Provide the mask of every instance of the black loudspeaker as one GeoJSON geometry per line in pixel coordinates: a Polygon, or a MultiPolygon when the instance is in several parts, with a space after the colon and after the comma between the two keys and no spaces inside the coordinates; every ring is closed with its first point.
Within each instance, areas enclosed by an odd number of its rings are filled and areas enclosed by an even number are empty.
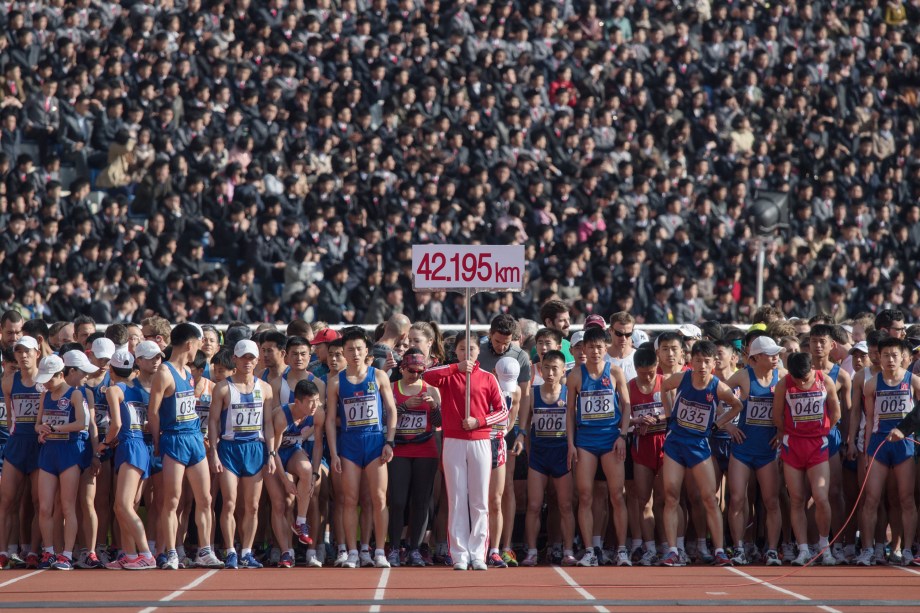
{"type": "Polygon", "coordinates": [[[789,214],[789,197],[787,193],[768,191],[758,191],[751,206],[748,210],[748,217],[753,231],[756,235],[764,237],[773,237],[776,231],[788,228],[789,214]]]}

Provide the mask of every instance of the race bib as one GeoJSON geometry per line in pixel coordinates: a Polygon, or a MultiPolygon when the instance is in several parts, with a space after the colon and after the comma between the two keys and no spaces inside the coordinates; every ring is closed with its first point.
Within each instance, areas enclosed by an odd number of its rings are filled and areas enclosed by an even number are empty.
{"type": "Polygon", "coordinates": [[[902,420],[912,409],[909,403],[909,391],[901,390],[885,390],[876,392],[875,406],[875,410],[879,420],[902,420]]]}
{"type": "Polygon", "coordinates": [[[193,389],[188,391],[176,392],[175,396],[176,408],[176,422],[187,422],[199,419],[196,410],[196,400],[193,389]]]}
{"type": "Polygon", "coordinates": [[[825,398],[825,392],[817,391],[790,395],[790,407],[793,423],[804,423],[823,420],[824,416],[825,398]]]}
{"type": "MultiPolygon", "coordinates": [[[[57,401],[57,407],[54,409],[46,409],[43,414],[42,419],[43,424],[57,428],[67,425],[70,421],[70,400],[66,398],[62,398],[57,401]]],[[[44,438],[47,440],[67,440],[71,437],[69,433],[51,433],[44,438]]]]}
{"type": "MultiPolygon", "coordinates": [[[[646,417],[657,418],[664,415],[663,404],[660,399],[660,392],[655,392],[653,398],[652,402],[637,404],[632,405],[631,410],[632,414],[639,418],[646,417]]],[[[666,429],[666,424],[663,420],[658,423],[647,426],[646,434],[661,432],[666,429]]]]}
{"type": "Polygon", "coordinates": [[[211,398],[211,394],[204,394],[196,401],[196,412],[199,418],[202,433],[207,434],[208,430],[208,424],[211,398]]]}
{"type": "Polygon", "coordinates": [[[13,411],[15,422],[32,423],[36,422],[39,409],[41,394],[37,393],[33,394],[16,394],[12,395],[13,411]]]}
{"type": "Polygon", "coordinates": [[[676,418],[678,425],[686,429],[702,433],[706,432],[712,419],[712,405],[688,401],[681,398],[678,405],[676,418]]]}
{"type": "Polygon", "coordinates": [[[107,408],[100,408],[96,407],[94,411],[94,417],[96,425],[101,437],[103,433],[105,433],[110,423],[110,416],[107,408]]]}
{"type": "Polygon", "coordinates": [[[232,429],[234,433],[248,433],[262,431],[262,423],[263,411],[261,402],[253,402],[251,403],[239,403],[230,406],[230,416],[232,429]]]}
{"type": "Polygon", "coordinates": [[[5,401],[0,400],[0,427],[7,429],[9,427],[7,415],[7,410],[5,401]]]}
{"type": "Polygon", "coordinates": [[[612,419],[616,414],[616,408],[614,398],[614,392],[611,388],[601,390],[585,391],[579,392],[580,413],[583,421],[612,419]]]}
{"type": "Polygon", "coordinates": [[[538,438],[562,438],[566,436],[566,408],[534,408],[533,425],[535,436],[538,438]]]}
{"type": "Polygon", "coordinates": [[[746,409],[746,424],[754,426],[765,426],[770,427],[774,426],[773,417],[773,399],[769,397],[752,397],[748,398],[746,409]]]}
{"type": "Polygon", "coordinates": [[[400,415],[397,424],[397,435],[404,436],[413,436],[422,434],[428,431],[428,412],[406,411],[400,415]]]}
{"type": "Polygon", "coordinates": [[[280,447],[284,448],[287,447],[293,447],[297,445],[302,443],[303,439],[302,433],[298,432],[297,434],[293,434],[287,433],[283,434],[281,442],[280,447]]]}
{"type": "Polygon", "coordinates": [[[131,402],[127,404],[129,410],[130,424],[130,430],[135,431],[141,431],[143,428],[147,420],[147,407],[145,404],[137,402],[131,402]]]}
{"type": "Polygon", "coordinates": [[[352,428],[376,425],[379,421],[379,410],[376,393],[365,396],[345,398],[343,400],[344,411],[346,420],[346,428],[352,428]]]}

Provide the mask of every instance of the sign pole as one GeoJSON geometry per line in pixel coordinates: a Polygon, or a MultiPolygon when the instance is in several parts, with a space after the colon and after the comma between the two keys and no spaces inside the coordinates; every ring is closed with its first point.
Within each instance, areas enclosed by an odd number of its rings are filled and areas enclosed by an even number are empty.
{"type": "MultiPolygon", "coordinates": [[[[469,350],[471,346],[471,300],[472,292],[470,287],[465,287],[465,316],[466,332],[467,356],[469,356],[469,350]]],[[[468,420],[470,416],[471,391],[470,389],[471,381],[471,373],[466,372],[465,399],[465,416],[468,420]]]]}

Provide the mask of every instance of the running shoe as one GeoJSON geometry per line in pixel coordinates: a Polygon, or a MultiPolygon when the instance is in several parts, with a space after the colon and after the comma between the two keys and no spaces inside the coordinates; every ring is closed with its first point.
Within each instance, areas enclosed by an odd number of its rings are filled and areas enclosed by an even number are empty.
{"type": "MultiPolygon", "coordinates": [[[[391,564],[386,555],[380,554],[376,554],[373,559],[374,567],[379,568],[390,568],[391,564]]],[[[396,550],[390,554],[393,555],[395,552],[396,560],[396,565],[399,566],[399,554],[398,550],[396,550]]]]}
{"type": "Polygon", "coordinates": [[[685,566],[678,553],[670,550],[664,557],[661,561],[661,566],[674,567],[685,566]]]}
{"type": "Polygon", "coordinates": [[[522,567],[533,567],[537,566],[538,562],[538,557],[536,553],[528,553],[524,560],[520,563],[522,567]]]}
{"type": "Polygon", "coordinates": [[[501,556],[502,559],[508,567],[518,567],[518,561],[515,552],[509,549],[502,551],[501,556]]]}
{"type": "Polygon", "coordinates": [[[703,551],[698,551],[697,557],[697,561],[706,564],[712,564],[715,560],[715,556],[707,549],[701,550],[703,551]]]}
{"type": "Polygon", "coordinates": [[[111,555],[108,550],[106,546],[97,546],[97,547],[94,553],[99,561],[104,565],[106,564],[116,557],[117,557],[117,554],[111,555]]]}
{"type": "Polygon", "coordinates": [[[910,549],[907,549],[902,552],[902,566],[909,566],[915,564],[916,559],[913,553],[910,549]]]}
{"type": "MultiPolygon", "coordinates": [[[[0,553],[0,570],[4,569],[10,562],[10,557],[6,554],[4,553],[0,553]]],[[[12,564],[11,567],[12,569],[12,564]]]]}
{"type": "Polygon", "coordinates": [[[563,549],[559,546],[554,545],[550,550],[548,558],[550,564],[561,565],[563,558],[564,554],[563,549]]]}
{"type": "Polygon", "coordinates": [[[105,565],[105,568],[109,570],[122,570],[124,565],[128,560],[128,555],[122,552],[114,559],[105,565]]]}
{"type": "Polygon", "coordinates": [[[572,555],[564,555],[560,561],[560,565],[564,567],[572,567],[578,565],[578,560],[572,555]]]}
{"type": "Polygon", "coordinates": [[[311,550],[308,550],[304,562],[307,567],[316,568],[323,568],[323,563],[316,554],[316,553],[311,550]]]}
{"type": "Polygon", "coordinates": [[[195,567],[194,561],[190,557],[186,555],[187,556],[180,557],[179,564],[179,569],[189,569],[195,567]]]}
{"type": "Polygon", "coordinates": [[[790,563],[797,556],[795,549],[791,543],[783,543],[781,548],[782,556],[782,561],[786,563],[790,563]]]}
{"type": "Polygon", "coordinates": [[[889,564],[896,566],[900,566],[904,565],[903,563],[904,559],[902,551],[893,550],[889,557],[889,564]]]}
{"type": "Polygon", "coordinates": [[[39,555],[33,552],[30,552],[26,554],[25,560],[26,568],[31,569],[37,569],[39,565],[40,561],[39,555]]]}
{"type": "Polygon", "coordinates": [[[494,568],[507,568],[508,566],[499,553],[492,553],[488,558],[488,565],[494,568]]]}
{"type": "Polygon", "coordinates": [[[152,557],[139,555],[133,560],[123,562],[122,568],[126,570],[146,570],[155,569],[156,565],[154,560],[152,557]]]}
{"type": "Polygon", "coordinates": [[[458,571],[464,571],[468,570],[468,564],[461,562],[457,562],[457,563],[453,565],[453,570],[458,571]]]}
{"type": "Polygon", "coordinates": [[[353,569],[358,567],[359,563],[359,558],[358,554],[354,553],[346,553],[346,560],[342,564],[342,568],[348,568],[353,569]]]}
{"type": "Polygon", "coordinates": [[[428,566],[423,556],[419,550],[414,549],[409,552],[408,565],[414,567],[421,567],[428,566]]]}
{"type": "Polygon", "coordinates": [[[646,550],[643,554],[639,561],[639,565],[648,567],[650,566],[654,566],[658,560],[658,557],[655,551],[651,550],[646,550]]]}
{"type": "Polygon", "coordinates": [[[295,564],[293,556],[289,552],[284,552],[280,557],[279,561],[277,565],[278,568],[293,568],[295,564]]]}
{"type": "Polygon", "coordinates": [[[336,558],[334,562],[334,567],[344,567],[344,565],[348,560],[349,557],[347,551],[341,549],[338,553],[336,558]]]}
{"type": "Polygon", "coordinates": [[[678,551],[678,555],[680,559],[682,566],[688,566],[691,562],[690,558],[687,553],[684,549],[680,548],[678,551]]]}
{"type": "Polygon", "coordinates": [[[644,549],[640,546],[633,550],[630,554],[630,559],[633,564],[638,564],[641,560],[644,554],[644,549]]]}
{"type": "Polygon", "coordinates": [[[234,570],[239,568],[239,562],[238,555],[235,551],[227,553],[224,563],[224,567],[227,569],[234,569],[234,570]]]}
{"type": "Polygon", "coordinates": [[[309,533],[309,524],[305,523],[300,524],[292,524],[291,528],[293,532],[297,537],[299,542],[307,546],[311,546],[313,544],[313,540],[309,533]]]}
{"type": "Polygon", "coordinates": [[[599,547],[595,547],[595,553],[597,557],[599,566],[604,566],[613,565],[617,555],[616,551],[612,549],[604,549],[599,547]]]}
{"type": "Polygon", "coordinates": [[[616,556],[616,566],[621,567],[632,567],[632,562],[628,552],[625,547],[618,549],[616,556]]]}
{"type": "Polygon", "coordinates": [[[67,571],[72,570],[73,566],[70,559],[63,555],[58,555],[55,560],[51,565],[51,569],[67,571]]]}
{"type": "Polygon", "coordinates": [[[38,569],[50,569],[55,561],[56,557],[53,553],[47,552],[42,552],[41,560],[38,566],[38,569]]]}
{"type": "Polygon", "coordinates": [[[424,561],[426,566],[433,566],[434,562],[431,553],[431,549],[427,543],[422,543],[419,547],[419,553],[424,561]]]}
{"type": "Polygon", "coordinates": [[[194,561],[194,566],[201,568],[219,569],[225,567],[225,563],[218,559],[212,550],[204,554],[199,550],[194,561]]]}
{"type": "Polygon", "coordinates": [[[832,552],[835,559],[837,565],[847,565],[848,561],[843,547],[838,545],[834,545],[832,552]]]}
{"type": "Polygon", "coordinates": [[[781,566],[782,562],[779,557],[776,550],[768,550],[765,556],[765,562],[767,566],[781,566]]]}
{"type": "Polygon", "coordinates": [[[362,550],[359,555],[360,567],[374,567],[374,560],[369,550],[362,550]]]}
{"type": "Polygon", "coordinates": [[[167,557],[165,553],[161,553],[155,556],[155,560],[157,567],[161,569],[164,569],[167,561],[167,557]]]}
{"type": "Polygon", "coordinates": [[[259,569],[263,568],[263,564],[258,561],[255,557],[252,552],[250,552],[240,557],[240,567],[248,569],[259,569]]]}
{"type": "Polygon", "coordinates": [[[797,556],[792,560],[791,565],[796,566],[804,566],[809,563],[810,559],[811,559],[809,551],[805,550],[800,550],[797,556]]]}
{"type": "Polygon", "coordinates": [[[282,553],[279,548],[274,547],[270,551],[268,557],[268,565],[271,566],[276,567],[279,565],[282,553]]]}
{"type": "Polygon", "coordinates": [[[477,571],[485,571],[488,567],[484,561],[479,559],[474,559],[471,563],[472,570],[477,571]]]}
{"type": "Polygon", "coordinates": [[[825,548],[821,554],[821,566],[836,566],[837,562],[832,552],[829,548],[825,548]]]}
{"type": "Polygon", "coordinates": [[[386,557],[389,567],[393,567],[393,568],[401,566],[400,554],[398,550],[392,549],[386,557]]]}
{"type": "MultiPolygon", "coordinates": [[[[719,551],[714,555],[714,559],[713,564],[720,567],[732,566],[732,562],[725,553],[724,551],[719,551]]],[[[743,555],[743,552],[740,554],[743,555]]]]}
{"type": "Polygon", "coordinates": [[[749,564],[749,561],[743,549],[739,549],[737,554],[731,558],[731,563],[735,566],[745,566],[749,564]]]}
{"type": "Polygon", "coordinates": [[[589,548],[585,550],[585,551],[581,559],[577,563],[578,566],[587,567],[594,567],[598,566],[598,559],[594,549],[593,548],[589,548]]]}
{"type": "Polygon", "coordinates": [[[20,557],[19,553],[15,552],[9,555],[9,562],[10,568],[23,568],[27,566],[27,563],[20,557]]]}

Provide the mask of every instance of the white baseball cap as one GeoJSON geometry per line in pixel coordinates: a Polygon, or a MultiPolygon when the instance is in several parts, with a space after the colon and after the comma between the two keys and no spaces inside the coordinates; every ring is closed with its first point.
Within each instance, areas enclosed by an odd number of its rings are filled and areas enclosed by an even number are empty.
{"type": "Polygon", "coordinates": [[[118,349],[113,355],[110,360],[110,367],[126,370],[134,369],[135,359],[133,355],[125,349],[118,349]]]}
{"type": "Polygon", "coordinates": [[[59,356],[53,355],[49,355],[41,360],[39,364],[38,373],[33,380],[37,383],[45,384],[51,380],[55,374],[63,371],[65,365],[63,361],[59,356]]]}
{"type": "Polygon", "coordinates": [[[584,331],[576,331],[572,336],[570,340],[570,345],[573,346],[583,342],[584,336],[584,331]]]}
{"type": "Polygon", "coordinates": [[[678,332],[686,338],[695,339],[702,339],[702,330],[698,326],[691,324],[684,324],[678,327],[678,332]]]}
{"type": "Polygon", "coordinates": [[[114,342],[109,339],[104,337],[101,337],[92,342],[91,350],[94,356],[98,359],[110,359],[114,353],[116,348],[114,342]]]}
{"type": "Polygon", "coordinates": [[[503,357],[497,361],[495,368],[495,374],[498,380],[500,388],[504,392],[511,393],[518,389],[518,379],[520,375],[520,364],[515,358],[509,357],[503,357]]]}
{"type": "MultiPolygon", "coordinates": [[[[92,374],[98,372],[99,368],[92,364],[84,352],[77,350],[71,350],[64,354],[63,359],[64,366],[77,368],[88,374],[92,374]]],[[[104,339],[96,339],[100,341],[104,339]]]]}
{"type": "Polygon", "coordinates": [[[777,355],[783,350],[770,336],[759,336],[751,344],[749,351],[749,357],[761,354],[765,354],[770,356],[777,355]]]}
{"type": "Polygon", "coordinates": [[[136,358],[151,359],[158,356],[164,357],[160,347],[153,341],[141,341],[135,348],[135,354],[136,358]]]}
{"type": "Polygon", "coordinates": [[[848,353],[851,355],[855,352],[859,352],[863,353],[868,354],[868,346],[866,341],[861,341],[852,346],[848,353]]]}
{"type": "Polygon", "coordinates": [[[22,336],[15,344],[15,346],[23,346],[31,350],[39,350],[39,346],[37,341],[34,337],[28,336],[22,336]]]}
{"type": "Polygon", "coordinates": [[[234,357],[242,357],[246,355],[251,355],[257,358],[260,356],[258,347],[254,341],[248,339],[244,339],[237,342],[234,348],[234,357]]]}
{"type": "Polygon", "coordinates": [[[638,328],[634,328],[631,338],[632,344],[635,348],[649,341],[649,337],[646,332],[638,328]]]}

